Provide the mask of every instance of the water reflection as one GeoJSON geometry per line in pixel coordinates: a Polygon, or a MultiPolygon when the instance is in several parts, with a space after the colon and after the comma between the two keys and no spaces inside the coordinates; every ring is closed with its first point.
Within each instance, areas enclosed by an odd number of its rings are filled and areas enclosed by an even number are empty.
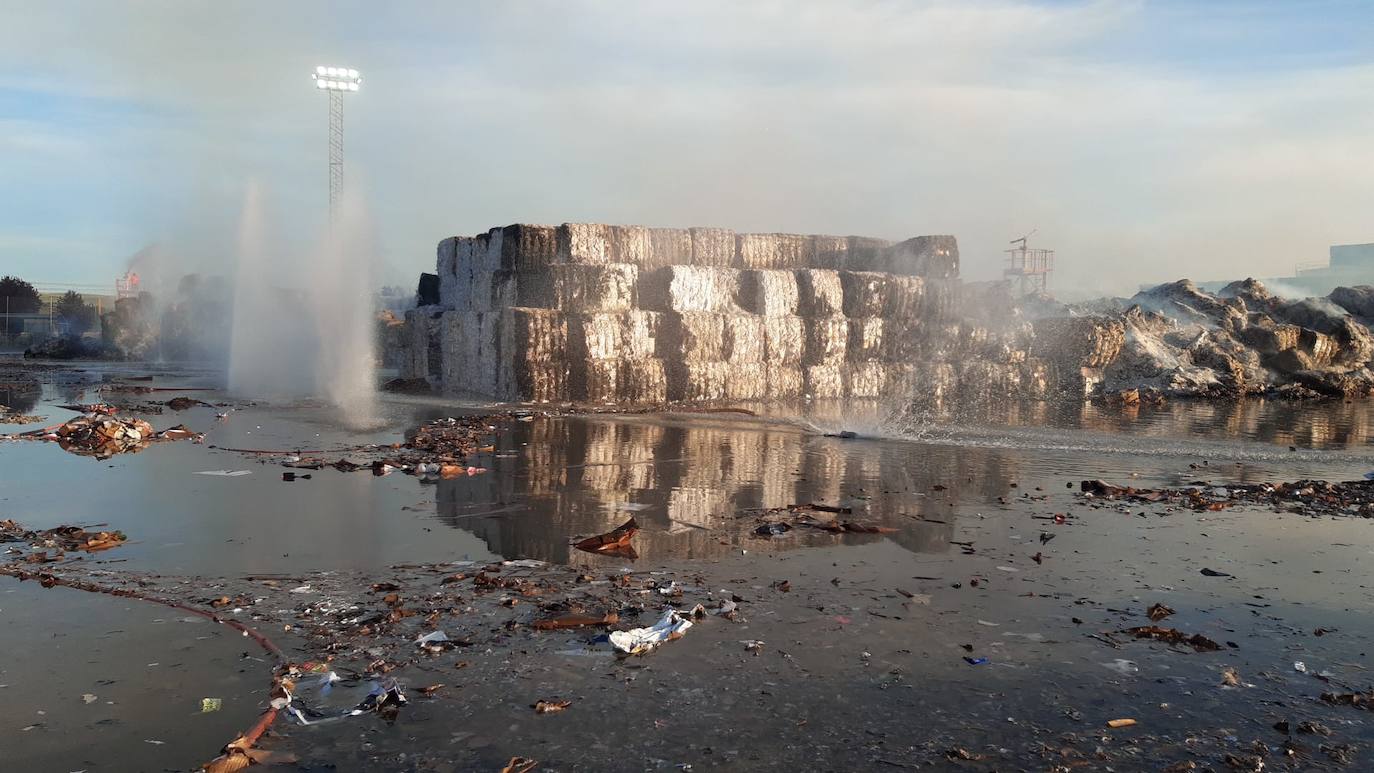
{"type": "MultiPolygon", "coordinates": [[[[6,406],[10,412],[25,414],[32,413],[42,394],[42,388],[40,383],[35,377],[16,374],[5,374],[0,376],[0,406],[6,406]]],[[[5,408],[0,408],[0,412],[5,412],[5,408]]]]}
{"type": "Polygon", "coordinates": [[[716,557],[740,549],[784,548],[888,538],[914,552],[947,551],[954,524],[953,505],[965,499],[990,500],[1013,494],[1017,470],[1001,452],[978,449],[938,448],[820,437],[784,427],[714,421],[655,423],[590,417],[546,418],[519,424],[498,449],[492,471],[484,476],[439,482],[435,503],[440,520],[477,534],[496,554],[583,565],[603,564],[607,559],[573,550],[568,543],[573,536],[607,532],[633,515],[643,528],[633,541],[642,561],[716,557]],[[834,535],[802,529],[765,543],[753,537],[754,511],[812,502],[853,506],[852,520],[899,529],[891,535],[834,535]]]}

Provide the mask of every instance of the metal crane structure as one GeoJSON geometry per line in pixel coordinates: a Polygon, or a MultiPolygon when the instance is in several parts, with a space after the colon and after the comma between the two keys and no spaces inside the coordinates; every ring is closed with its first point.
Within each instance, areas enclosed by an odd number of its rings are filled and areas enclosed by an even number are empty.
{"type": "Polygon", "coordinates": [[[328,92],[329,102],[329,128],[328,141],[329,163],[329,214],[331,224],[335,220],[343,185],[343,95],[348,92],[356,92],[360,90],[361,77],[357,69],[319,66],[312,75],[318,89],[328,92]]]}
{"type": "Polygon", "coordinates": [[[1033,230],[1025,235],[1011,241],[1012,249],[1004,250],[1008,255],[1007,263],[1003,273],[1005,279],[1018,285],[1019,294],[1024,296],[1034,293],[1046,293],[1049,276],[1053,269],[1055,251],[1050,249],[1034,249],[1028,247],[1028,239],[1037,232],[1033,230]]]}

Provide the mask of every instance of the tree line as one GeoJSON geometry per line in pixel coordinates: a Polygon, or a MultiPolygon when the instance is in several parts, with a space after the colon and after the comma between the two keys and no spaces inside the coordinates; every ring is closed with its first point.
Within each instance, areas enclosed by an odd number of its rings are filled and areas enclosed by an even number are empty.
{"type": "MultiPolygon", "coordinates": [[[[54,303],[52,310],[55,318],[69,334],[79,335],[95,327],[98,320],[96,308],[86,303],[81,293],[69,290],[54,303]]],[[[32,284],[17,277],[8,276],[0,277],[0,312],[15,315],[39,313],[43,307],[42,298],[32,284]]],[[[23,330],[22,320],[6,319],[6,337],[13,337],[23,330]]]]}

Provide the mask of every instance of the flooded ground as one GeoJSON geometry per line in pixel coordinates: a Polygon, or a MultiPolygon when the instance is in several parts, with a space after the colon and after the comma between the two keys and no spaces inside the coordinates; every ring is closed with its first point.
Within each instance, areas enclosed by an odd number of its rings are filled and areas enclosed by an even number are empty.
{"type": "MultiPolygon", "coordinates": [[[[372,715],[307,727],[279,719],[263,746],[296,756],[284,769],[497,770],[518,755],[551,770],[728,769],[1244,769],[1365,768],[1373,735],[1364,710],[1322,702],[1322,693],[1367,691],[1374,525],[1362,518],[1317,518],[1256,508],[1205,512],[1083,499],[1078,481],[1099,478],[1139,487],[1361,477],[1374,467],[1367,403],[1167,404],[1159,407],[1011,406],[993,415],[929,416],[885,424],[875,406],[814,407],[804,423],[737,414],[548,416],[496,424],[494,447],[474,461],[487,472],[424,484],[413,476],[319,470],[287,483],[280,462],[290,453],[347,459],[360,444],[396,442],[415,423],[482,407],[409,397],[384,401],[385,424],[362,432],[337,428],[327,407],[250,405],[221,394],[213,373],[94,364],[37,369],[10,365],[0,376],[0,403],[48,421],[0,429],[18,432],[78,415],[56,406],[105,400],[147,404],[186,394],[213,404],[145,416],[158,430],[181,422],[207,435],[203,444],[169,443],[99,461],[38,441],[0,442],[0,514],[33,528],[104,522],[129,534],[130,543],[80,564],[122,582],[151,575],[150,587],[202,601],[230,591],[264,599],[236,618],[287,639],[316,599],[367,595],[369,584],[397,579],[402,594],[444,609],[434,626],[472,641],[437,654],[414,653],[387,675],[413,688],[394,724],[372,715]],[[653,623],[664,607],[740,599],[735,621],[712,616],[649,655],[618,660],[596,631],[531,631],[537,603],[506,604],[467,585],[442,586],[395,565],[499,566],[501,560],[536,559],[592,599],[608,578],[681,582],[682,597],[624,590],[619,629],[653,623]],[[802,526],[768,538],[755,532],[767,514],[810,503],[849,510],[843,517],[884,533],[834,533],[802,526]],[[1219,643],[1207,652],[1124,636],[1158,602],[1176,611],[1159,623],[1219,643]],[[640,524],[634,562],[572,550],[572,538],[605,532],[632,516],[640,524]],[[110,382],[205,391],[129,393],[94,392],[110,382]],[[552,697],[573,701],[564,712],[539,716],[529,706],[552,697]],[[251,585],[262,576],[285,578],[282,586],[251,585]],[[866,438],[825,437],[852,428],[866,438]],[[428,697],[414,688],[445,684],[428,697]]],[[[14,654],[2,669],[6,748],[36,770],[190,769],[204,762],[266,707],[271,664],[246,640],[219,625],[182,623],[174,609],[0,578],[0,649],[14,654]],[[224,697],[222,711],[200,715],[202,697],[224,697]],[[179,663],[175,679],[151,671],[148,662],[179,663]],[[70,750],[70,738],[88,739],[92,753],[70,750]]],[[[306,639],[286,646],[299,661],[328,656],[306,639]]],[[[415,650],[396,629],[377,648],[415,650]]]]}

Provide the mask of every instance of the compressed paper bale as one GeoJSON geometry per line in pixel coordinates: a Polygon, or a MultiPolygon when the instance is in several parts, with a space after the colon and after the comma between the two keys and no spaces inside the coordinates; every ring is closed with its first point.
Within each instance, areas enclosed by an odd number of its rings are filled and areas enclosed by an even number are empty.
{"type": "Polygon", "coordinates": [[[530,298],[522,297],[520,275],[513,271],[498,271],[475,273],[467,290],[468,296],[467,308],[474,311],[495,312],[514,306],[541,307],[547,305],[533,302],[530,298]]]}
{"type": "Polygon", "coordinates": [[[568,399],[569,370],[567,321],[564,314],[557,310],[513,307],[501,312],[499,317],[501,326],[498,360],[506,365],[505,372],[499,373],[497,392],[510,399],[539,402],[568,399]]]}
{"type": "Polygon", "coordinates": [[[625,356],[633,358],[647,358],[655,356],[657,349],[657,340],[662,322],[662,314],[658,312],[635,310],[627,313],[622,344],[622,351],[625,356]]]}
{"type": "Polygon", "coordinates": [[[725,388],[725,396],[730,399],[741,400],[749,400],[762,399],[768,397],[768,368],[764,363],[758,362],[744,363],[731,363],[727,372],[725,388]]]}
{"type": "Polygon", "coordinates": [[[765,345],[763,317],[749,314],[732,314],[723,316],[726,358],[733,363],[761,363],[764,358],[765,345]]]}
{"type": "Polygon", "coordinates": [[[568,315],[569,341],[569,356],[576,358],[594,358],[605,359],[623,357],[651,357],[655,355],[660,316],[657,312],[635,311],[568,315]]]}
{"type": "Polygon", "coordinates": [[[842,316],[825,317],[809,318],[805,320],[805,332],[806,336],[804,360],[807,364],[827,364],[844,360],[848,342],[848,320],[842,316]]]}
{"type": "Polygon", "coordinates": [[[950,235],[930,235],[914,237],[886,248],[882,253],[883,257],[880,269],[896,274],[943,279],[951,279],[959,277],[959,254],[956,238],[950,235]]]}
{"type": "Polygon", "coordinates": [[[543,403],[548,402],[563,402],[570,399],[568,393],[569,369],[566,361],[561,360],[553,363],[515,362],[510,365],[511,384],[507,399],[523,402],[543,403]]]}
{"type": "Polygon", "coordinates": [[[506,310],[502,320],[510,346],[506,351],[510,356],[519,357],[527,353],[563,357],[568,349],[568,333],[567,316],[559,310],[514,307],[506,310]]]}
{"type": "Polygon", "coordinates": [[[445,312],[440,323],[443,377],[439,387],[443,393],[470,392],[495,397],[497,388],[499,315],[456,310],[445,312]]]}
{"type": "Polygon", "coordinates": [[[668,375],[669,398],[676,400],[718,400],[724,398],[730,364],[721,362],[688,362],[673,363],[668,375]]]}
{"type": "Polygon", "coordinates": [[[848,319],[848,339],[846,349],[847,360],[858,362],[883,360],[885,354],[884,319],[880,317],[866,317],[848,319]]]}
{"type": "Polygon", "coordinates": [[[790,399],[800,397],[804,390],[805,382],[802,368],[796,365],[787,365],[770,362],[767,366],[768,374],[768,388],[767,397],[775,399],[790,399]]]}
{"type": "Polygon", "coordinates": [[[700,267],[731,267],[737,265],[736,236],[732,230],[726,229],[694,227],[689,229],[692,242],[692,255],[691,264],[700,267]]]}
{"type": "Polygon", "coordinates": [[[609,261],[615,263],[633,264],[637,266],[645,264],[650,254],[649,228],[641,226],[613,226],[606,226],[609,261]]]}
{"type": "Polygon", "coordinates": [[[738,271],[731,269],[690,266],[671,266],[641,273],[638,290],[640,306],[648,310],[685,312],[698,311],[729,313],[740,311],[735,302],[739,284],[738,271]]]}
{"type": "Polygon", "coordinates": [[[564,263],[588,265],[599,265],[611,262],[606,225],[601,224],[585,223],[564,223],[557,228],[556,239],[557,259],[564,263]]]}
{"type": "Polygon", "coordinates": [[[568,314],[569,341],[568,356],[574,359],[614,359],[622,356],[625,345],[628,312],[621,313],[579,314],[568,314]]]}
{"type": "Polygon", "coordinates": [[[886,368],[885,395],[898,399],[905,399],[913,395],[919,380],[920,366],[910,363],[887,363],[886,368]]]}
{"type": "Polygon", "coordinates": [[[668,312],[661,315],[656,343],[656,356],[671,361],[694,362],[717,362],[725,359],[728,352],[724,329],[724,315],[707,312],[668,312]]]}
{"type": "Polygon", "coordinates": [[[648,232],[649,248],[643,266],[657,268],[672,265],[690,265],[692,261],[692,237],[689,229],[659,228],[649,228],[648,232]]]}
{"type": "Polygon", "coordinates": [[[920,317],[925,293],[925,281],[922,277],[893,275],[889,279],[887,305],[885,316],[893,320],[914,320],[920,317]]]}
{"type": "Polygon", "coordinates": [[[821,269],[842,269],[847,267],[848,246],[849,238],[845,237],[822,235],[811,236],[813,258],[810,267],[821,269]]]}
{"type": "Polygon", "coordinates": [[[741,265],[746,268],[763,269],[791,269],[811,267],[813,256],[813,246],[810,237],[794,234],[769,233],[765,234],[747,233],[737,235],[737,249],[741,265]]]}
{"type": "Polygon", "coordinates": [[[599,403],[616,402],[620,401],[620,389],[618,377],[620,370],[620,359],[591,359],[576,362],[576,367],[572,368],[574,385],[570,395],[575,399],[599,403]]]}
{"type": "Polygon", "coordinates": [[[798,313],[804,317],[822,317],[843,314],[843,288],[839,272],[833,270],[813,269],[802,269],[794,272],[798,287],[798,313]]]}
{"type": "Polygon", "coordinates": [[[763,319],[765,345],[764,358],[769,364],[792,366],[800,364],[805,356],[806,348],[806,323],[800,316],[770,316],[763,319]]]}
{"type": "Polygon", "coordinates": [[[458,237],[448,237],[438,242],[436,254],[436,272],[439,277],[439,295],[440,305],[453,308],[456,295],[456,248],[458,237]]]}
{"type": "Polygon", "coordinates": [[[920,359],[927,348],[927,339],[931,333],[921,320],[905,318],[886,318],[884,326],[884,359],[890,362],[910,362],[920,359]]]}
{"type": "Polygon", "coordinates": [[[927,279],[924,284],[925,288],[922,309],[922,315],[925,320],[939,323],[958,318],[960,295],[960,282],[957,278],[952,280],[936,279],[927,279]]]}
{"type": "Polygon", "coordinates": [[[401,336],[403,350],[401,360],[400,377],[409,379],[428,378],[428,341],[426,331],[426,322],[427,312],[419,309],[410,309],[405,312],[402,338],[401,336]]]}
{"type": "Polygon", "coordinates": [[[843,312],[848,317],[867,317],[880,316],[885,313],[888,305],[890,275],[878,272],[840,271],[840,279],[843,290],[843,312]]]}
{"type": "Polygon", "coordinates": [[[843,268],[853,271],[881,271],[886,269],[884,251],[891,245],[888,241],[874,238],[857,236],[849,236],[847,240],[847,248],[843,268]]]}
{"type": "Polygon", "coordinates": [[[484,272],[488,273],[500,270],[511,270],[514,266],[503,264],[503,228],[494,228],[472,237],[470,261],[468,261],[469,271],[473,274],[484,272]]]}
{"type": "Polygon", "coordinates": [[[876,398],[884,395],[887,383],[887,364],[879,362],[850,363],[844,370],[845,376],[845,391],[848,396],[858,398],[876,398]]]}
{"type": "Polygon", "coordinates": [[[738,305],[748,312],[767,316],[788,315],[797,315],[799,296],[797,278],[792,271],[780,270],[761,270],[746,270],[739,272],[738,305]]]}
{"type": "Polygon", "coordinates": [[[620,360],[618,374],[620,394],[623,401],[634,403],[660,403],[667,400],[668,394],[665,363],[660,359],[647,357],[627,357],[620,360]]]}
{"type": "MultiPolygon", "coordinates": [[[[550,306],[564,311],[581,313],[627,311],[634,307],[638,267],[628,264],[609,264],[600,266],[588,265],[556,265],[546,268],[552,299],[550,306]]],[[[525,274],[520,277],[523,282],[529,274],[525,274]]]]}
{"type": "Polygon", "coordinates": [[[837,364],[809,365],[803,369],[804,384],[804,394],[816,399],[835,398],[844,396],[845,390],[845,380],[842,366],[837,364]]]}
{"type": "Polygon", "coordinates": [[[514,224],[502,228],[501,265],[492,270],[508,269],[523,270],[538,269],[555,264],[558,260],[558,229],[553,226],[522,224],[514,224]]]}

